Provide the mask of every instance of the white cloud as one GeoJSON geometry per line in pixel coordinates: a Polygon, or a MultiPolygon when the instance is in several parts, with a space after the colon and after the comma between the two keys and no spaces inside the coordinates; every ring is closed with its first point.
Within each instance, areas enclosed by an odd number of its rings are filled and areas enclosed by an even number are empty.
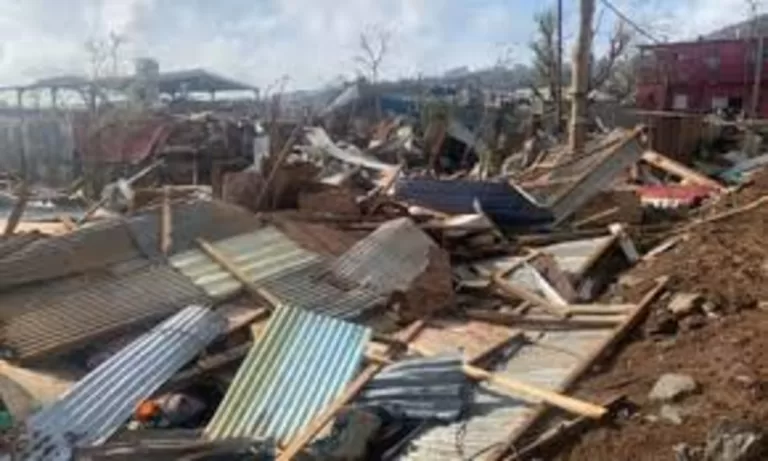
{"type": "MultiPolygon", "coordinates": [[[[356,69],[351,57],[356,53],[359,33],[368,25],[379,24],[394,31],[391,51],[383,67],[384,77],[437,73],[458,66],[478,67],[492,65],[509,46],[515,48],[514,57],[521,61],[528,58],[526,46],[533,32],[533,12],[549,6],[551,2],[492,0],[461,2],[453,0],[42,0],[0,0],[0,85],[19,83],[63,73],[84,73],[87,67],[83,44],[89,38],[106,36],[110,30],[125,35],[129,41],[122,50],[126,63],[135,57],[152,56],[159,60],[162,69],[203,67],[264,87],[284,75],[291,76],[290,87],[314,87],[333,81],[338,75],[353,76],[356,69]]],[[[689,38],[746,18],[746,3],[741,0],[613,0],[617,5],[654,32],[666,28],[671,38],[689,38]]],[[[571,37],[577,7],[566,3],[567,22],[566,37],[571,37]]],[[[606,11],[607,26],[613,14],[606,11]]]]}

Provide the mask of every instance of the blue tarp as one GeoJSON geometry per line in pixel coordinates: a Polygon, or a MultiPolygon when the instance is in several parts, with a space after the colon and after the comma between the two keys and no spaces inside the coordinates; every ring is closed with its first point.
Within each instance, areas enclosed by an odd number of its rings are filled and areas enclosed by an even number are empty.
{"type": "Polygon", "coordinates": [[[474,202],[478,201],[483,211],[498,224],[504,226],[539,226],[551,223],[554,218],[551,211],[535,203],[521,191],[504,182],[419,179],[400,179],[396,184],[395,195],[398,199],[446,213],[461,214],[475,213],[474,202]]]}

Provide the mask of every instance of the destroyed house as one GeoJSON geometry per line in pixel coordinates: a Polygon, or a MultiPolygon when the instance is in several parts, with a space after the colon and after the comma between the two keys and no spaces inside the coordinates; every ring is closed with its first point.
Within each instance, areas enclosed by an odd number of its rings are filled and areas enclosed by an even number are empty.
{"type": "Polygon", "coordinates": [[[743,111],[750,115],[753,109],[757,116],[768,115],[768,99],[762,95],[768,83],[767,55],[768,49],[760,44],[757,38],[738,39],[730,38],[717,40],[701,39],[694,41],[642,46],[638,77],[636,100],[638,107],[649,110],[670,110],[703,113],[727,110],[737,113],[743,111]],[[756,86],[755,82],[759,77],[760,85],[756,86]],[[758,57],[758,50],[763,51],[758,57]],[[757,70],[756,65],[763,67],[757,70]]]}

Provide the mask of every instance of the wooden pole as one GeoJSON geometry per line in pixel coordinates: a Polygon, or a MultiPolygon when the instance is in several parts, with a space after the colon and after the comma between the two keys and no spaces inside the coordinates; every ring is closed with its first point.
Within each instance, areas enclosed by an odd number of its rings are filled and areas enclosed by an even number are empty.
{"type": "Polygon", "coordinates": [[[586,135],[588,120],[588,95],[590,83],[590,69],[592,38],[593,33],[592,28],[593,17],[595,8],[595,0],[580,0],[580,20],[579,31],[575,53],[573,58],[571,115],[569,129],[569,146],[572,152],[581,152],[586,142],[586,135]]]}
{"type": "MultiPolygon", "coordinates": [[[[356,397],[373,377],[386,365],[386,360],[370,363],[357,378],[351,383],[347,387],[341,395],[335,399],[333,403],[320,415],[313,420],[309,427],[293,440],[289,444],[277,459],[280,461],[289,461],[299,454],[334,417],[346,404],[356,397]]],[[[407,329],[403,331],[399,337],[404,343],[408,343],[415,339],[426,324],[426,320],[419,320],[410,325],[407,329]]]]}
{"type": "Polygon", "coordinates": [[[170,200],[170,188],[166,185],[163,189],[163,198],[161,210],[160,234],[160,251],[164,256],[168,256],[172,242],[172,218],[170,200]]]}
{"type": "Polygon", "coordinates": [[[554,87],[555,89],[555,93],[554,97],[556,106],[555,108],[556,120],[556,133],[559,137],[562,131],[562,108],[563,110],[562,98],[563,42],[562,26],[563,18],[563,7],[562,0],[557,0],[557,39],[556,60],[555,73],[554,77],[555,81],[554,87]]]}
{"type": "Polygon", "coordinates": [[[4,231],[4,236],[8,237],[14,234],[16,228],[20,221],[27,204],[29,197],[29,188],[27,182],[23,181],[19,190],[18,198],[12,210],[4,231]]]}

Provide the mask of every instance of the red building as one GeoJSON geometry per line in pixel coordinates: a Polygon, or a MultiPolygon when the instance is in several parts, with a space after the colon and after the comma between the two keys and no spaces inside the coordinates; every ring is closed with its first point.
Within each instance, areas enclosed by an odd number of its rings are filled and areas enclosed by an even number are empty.
{"type": "Polygon", "coordinates": [[[646,46],[641,49],[641,59],[638,71],[636,102],[638,107],[645,109],[702,112],[711,112],[717,109],[730,108],[751,115],[755,79],[759,73],[761,83],[758,90],[757,117],[768,117],[768,39],[763,48],[762,56],[758,57],[758,38],[742,39],[703,40],[646,46]],[[756,61],[763,66],[762,72],[756,72],[756,61]]]}

